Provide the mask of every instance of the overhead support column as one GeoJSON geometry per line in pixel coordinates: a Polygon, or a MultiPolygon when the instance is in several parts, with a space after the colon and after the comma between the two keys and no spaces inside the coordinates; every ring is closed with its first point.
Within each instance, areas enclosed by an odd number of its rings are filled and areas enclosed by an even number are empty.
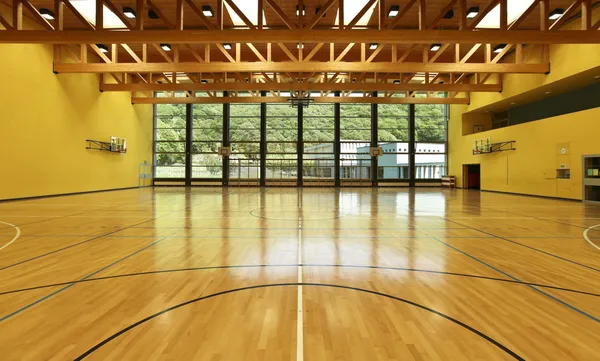
{"type": "Polygon", "coordinates": [[[409,158],[409,187],[415,187],[416,183],[415,152],[416,152],[415,141],[415,105],[410,103],[409,108],[408,116],[409,114],[408,122],[408,126],[409,130],[408,137],[409,142],[408,146],[409,158]]]}
{"type": "MultiPolygon", "coordinates": [[[[371,104],[371,142],[370,147],[374,148],[378,147],[378,104],[371,104]]],[[[372,186],[378,186],[378,156],[371,156],[371,180],[372,186]]],[[[377,92],[373,92],[372,96],[377,98],[377,92]]]]}
{"type": "MultiPolygon", "coordinates": [[[[334,103],[334,143],[333,147],[334,153],[334,176],[335,186],[338,187],[341,185],[340,174],[341,134],[341,106],[339,102],[334,103]]],[[[336,92],[334,96],[338,97],[340,96],[340,92],[336,92]]]]}
{"type": "Polygon", "coordinates": [[[193,104],[186,104],[186,132],[185,165],[186,163],[185,170],[186,186],[191,186],[192,172],[192,154],[193,128],[193,104]]]}
{"type": "MultiPolygon", "coordinates": [[[[231,147],[230,136],[230,103],[224,103],[223,106],[223,147],[231,147]]],[[[222,166],[222,186],[229,186],[229,173],[230,175],[229,166],[229,157],[224,155],[222,166]]],[[[227,97],[229,92],[223,91],[223,97],[227,97]]]]}
{"type": "Polygon", "coordinates": [[[297,185],[302,187],[303,183],[303,154],[304,150],[303,133],[303,108],[300,104],[298,107],[297,127],[298,131],[297,155],[297,185]]]}
{"type": "MultiPolygon", "coordinates": [[[[267,104],[262,102],[260,105],[260,186],[266,186],[266,179],[267,169],[266,165],[267,141],[266,137],[267,121],[266,122],[267,104]]],[[[260,96],[264,97],[266,96],[266,92],[262,91],[260,96]]]]}

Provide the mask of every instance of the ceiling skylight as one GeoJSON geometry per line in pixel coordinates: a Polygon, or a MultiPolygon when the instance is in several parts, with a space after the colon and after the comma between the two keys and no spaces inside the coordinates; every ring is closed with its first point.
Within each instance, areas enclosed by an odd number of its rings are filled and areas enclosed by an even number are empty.
{"type": "MultiPolygon", "coordinates": [[[[530,7],[534,0],[507,0],[507,22],[509,25],[515,21],[530,7]]],[[[497,29],[500,28],[500,5],[498,5],[488,13],[476,27],[477,28],[497,29]]]]}
{"type": "MultiPolygon", "coordinates": [[[[252,24],[257,25],[258,23],[258,0],[232,0],[233,2],[248,19],[252,24]]],[[[237,26],[247,26],[244,22],[238,15],[229,5],[227,2],[224,2],[225,5],[234,25],[237,26]]],[[[266,25],[266,19],[263,12],[263,25],[266,25]]]]}
{"type": "MultiPolygon", "coordinates": [[[[96,17],[96,0],[70,0],[70,2],[77,11],[89,22],[93,25],[95,25],[96,17]]],[[[104,21],[103,27],[107,29],[113,29],[126,28],[125,24],[109,9],[104,5],[104,9],[103,13],[104,21]]]]}
{"type": "MultiPolygon", "coordinates": [[[[349,1],[343,0],[344,2],[344,25],[348,25],[354,18],[363,8],[370,0],[353,0],[349,1]]],[[[374,3],[366,12],[356,24],[355,26],[367,26],[370,19],[377,4],[375,1],[374,3]]],[[[335,25],[339,27],[339,9],[335,19],[335,25]]]]}

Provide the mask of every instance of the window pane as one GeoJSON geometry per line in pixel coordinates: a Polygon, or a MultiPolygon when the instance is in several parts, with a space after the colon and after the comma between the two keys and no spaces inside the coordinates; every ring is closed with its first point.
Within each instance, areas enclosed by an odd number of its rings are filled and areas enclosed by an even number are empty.
{"type": "Polygon", "coordinates": [[[156,119],[154,151],[155,178],[185,178],[185,166],[186,112],[186,106],[182,104],[158,104],[156,107],[156,119]]]}

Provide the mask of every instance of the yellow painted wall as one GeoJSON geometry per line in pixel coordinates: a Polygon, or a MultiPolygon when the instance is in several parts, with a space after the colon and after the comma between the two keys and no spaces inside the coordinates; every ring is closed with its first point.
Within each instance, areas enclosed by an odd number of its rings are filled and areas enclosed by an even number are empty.
{"type": "Polygon", "coordinates": [[[592,109],[470,135],[462,136],[461,117],[466,106],[458,106],[452,108],[449,126],[449,173],[457,176],[457,186],[462,187],[462,164],[481,164],[481,189],[535,195],[576,199],[582,199],[582,156],[589,154],[600,154],[600,141],[598,119],[600,119],[600,108],[592,109]],[[472,155],[473,140],[490,136],[493,142],[516,140],[516,150],[482,155],[472,155]],[[556,179],[556,169],[560,168],[562,163],[571,170],[571,180],[556,179]],[[560,154],[560,148],[567,148],[568,153],[564,156],[560,154]]]}
{"type": "MultiPolygon", "coordinates": [[[[599,131],[600,108],[588,110],[470,135],[474,119],[482,115],[467,114],[481,108],[558,81],[566,81],[569,77],[585,71],[597,69],[600,76],[600,44],[589,45],[550,45],[550,56],[551,70],[550,74],[506,74],[503,78],[503,91],[499,93],[471,93],[471,105],[451,105],[450,110],[450,119],[448,132],[449,152],[449,174],[457,176],[457,186],[462,187],[462,164],[481,164],[481,189],[488,190],[577,199],[582,199],[582,154],[600,154],[600,142],[599,131]],[[491,136],[492,142],[516,140],[516,151],[505,152],[476,156],[472,155],[473,140],[491,136]],[[556,170],[562,164],[569,166],[571,170],[571,180],[556,179],[556,170]],[[570,148],[569,155],[562,156],[557,152],[564,146],[570,148]]],[[[534,50],[529,56],[527,62],[538,62],[542,55],[540,50],[534,50]]],[[[565,26],[565,30],[574,29],[580,25],[579,20],[565,26]]],[[[600,18],[600,9],[593,11],[593,22],[600,18]]],[[[488,82],[495,81],[492,76],[488,82]]]]}
{"type": "Polygon", "coordinates": [[[99,76],[88,74],[67,74],[55,75],[52,70],[53,53],[51,46],[33,45],[0,45],[0,199],[6,199],[130,187],[138,185],[138,164],[145,161],[152,162],[153,109],[151,105],[131,105],[129,93],[99,92],[99,76]],[[127,138],[128,154],[122,154],[86,150],[86,139],[109,141],[111,136],[127,138]]]}

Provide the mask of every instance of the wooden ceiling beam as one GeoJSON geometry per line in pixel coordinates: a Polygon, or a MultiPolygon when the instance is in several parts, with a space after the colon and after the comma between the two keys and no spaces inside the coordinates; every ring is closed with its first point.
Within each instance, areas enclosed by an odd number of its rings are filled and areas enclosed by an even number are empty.
{"type": "Polygon", "coordinates": [[[12,30],[12,26],[2,14],[1,12],[0,14],[0,24],[5,27],[4,28],[8,30],[12,30]]]}
{"type": "Polygon", "coordinates": [[[303,72],[307,71],[324,72],[366,72],[383,73],[394,72],[399,73],[434,72],[457,73],[475,73],[479,72],[494,73],[546,73],[550,71],[550,63],[528,64],[500,63],[495,64],[475,63],[408,63],[374,62],[365,63],[357,62],[335,62],[331,63],[319,62],[274,62],[270,63],[252,62],[214,62],[208,63],[183,62],[175,64],[165,63],[145,63],[141,64],[131,63],[103,64],[92,63],[86,64],[63,64],[59,63],[54,65],[54,70],[59,73],[108,73],[112,72],[121,73],[126,72],[159,73],[175,71],[180,72],[289,72],[303,72]]]}
{"type": "Polygon", "coordinates": [[[485,18],[491,10],[492,10],[499,4],[500,0],[492,0],[484,10],[477,15],[469,26],[469,29],[475,29],[478,24],[485,18]]]}
{"type": "Polygon", "coordinates": [[[394,19],[387,27],[388,29],[392,29],[400,22],[403,17],[411,8],[416,2],[416,0],[411,0],[405,5],[404,5],[398,14],[394,19]]]}
{"type": "Polygon", "coordinates": [[[428,27],[430,29],[434,29],[437,25],[443,18],[456,4],[458,0],[451,0],[442,10],[438,15],[428,27]]]}
{"type": "Polygon", "coordinates": [[[282,9],[278,6],[279,5],[273,1],[275,0],[264,0],[274,11],[277,15],[285,24],[290,30],[296,29],[296,25],[292,22],[282,9]]]}
{"type": "Polygon", "coordinates": [[[514,30],[510,31],[484,30],[471,31],[449,30],[346,30],[229,30],[216,31],[204,30],[184,30],[114,31],[110,30],[96,31],[74,30],[57,31],[33,30],[5,30],[0,38],[0,43],[43,43],[52,44],[115,43],[138,44],[149,43],[194,44],[239,43],[320,43],[344,43],[415,44],[448,43],[475,44],[485,42],[490,43],[523,44],[600,44],[600,32],[596,30],[549,31],[527,30],[514,30]]]}
{"type": "Polygon", "coordinates": [[[360,10],[345,28],[348,29],[352,29],[358,22],[375,3],[378,0],[369,0],[365,6],[360,10]]]}
{"type": "MultiPolygon", "coordinates": [[[[274,96],[268,97],[236,96],[234,97],[156,97],[152,98],[142,97],[132,97],[132,104],[197,104],[248,103],[289,103],[288,97],[276,97],[274,96]]],[[[469,104],[470,98],[412,97],[374,97],[370,96],[354,97],[331,97],[325,96],[323,97],[313,97],[314,103],[356,103],[379,104],[469,104]]]]}
{"type": "Polygon", "coordinates": [[[329,0],[326,4],[325,3],[309,23],[307,27],[309,30],[313,28],[323,17],[326,12],[334,5],[338,3],[338,0],[329,0]]]}
{"type": "Polygon", "coordinates": [[[580,6],[582,2],[582,0],[575,0],[565,11],[563,15],[552,24],[549,28],[551,30],[559,29],[575,12],[580,6]]]}
{"type": "MultiPolygon", "coordinates": [[[[498,92],[502,90],[501,84],[439,84],[434,82],[440,78],[440,73],[428,84],[395,84],[387,82],[379,83],[310,83],[306,82],[296,83],[276,83],[266,73],[262,73],[266,81],[265,83],[247,83],[242,81],[233,83],[209,83],[205,84],[197,83],[159,84],[142,84],[138,83],[122,84],[105,84],[101,86],[101,90],[106,91],[270,91],[286,91],[290,90],[297,91],[364,91],[368,92],[381,91],[436,91],[445,92],[454,91],[463,92],[467,91],[480,92],[498,92]]],[[[390,74],[386,74],[386,78],[390,78],[390,74]]]]}
{"type": "Polygon", "coordinates": [[[251,29],[256,29],[256,27],[246,16],[237,6],[232,0],[224,0],[227,5],[237,14],[244,23],[247,26],[251,29]]]}
{"type": "Polygon", "coordinates": [[[200,8],[191,0],[185,0],[192,10],[200,19],[205,25],[208,29],[215,29],[215,27],[209,19],[205,16],[200,8]]]}
{"type": "Polygon", "coordinates": [[[534,0],[534,1],[527,10],[508,27],[508,30],[516,29],[533,11],[539,5],[540,1],[541,0],[534,0]]]}
{"type": "Polygon", "coordinates": [[[47,29],[50,30],[54,30],[54,26],[40,14],[36,7],[31,4],[28,0],[21,0],[21,2],[29,11],[33,16],[36,21],[47,29]]]}
{"type": "Polygon", "coordinates": [[[175,24],[173,24],[151,0],[147,0],[147,4],[150,8],[152,10],[158,15],[161,20],[169,29],[173,29],[175,28],[175,24]]]}

